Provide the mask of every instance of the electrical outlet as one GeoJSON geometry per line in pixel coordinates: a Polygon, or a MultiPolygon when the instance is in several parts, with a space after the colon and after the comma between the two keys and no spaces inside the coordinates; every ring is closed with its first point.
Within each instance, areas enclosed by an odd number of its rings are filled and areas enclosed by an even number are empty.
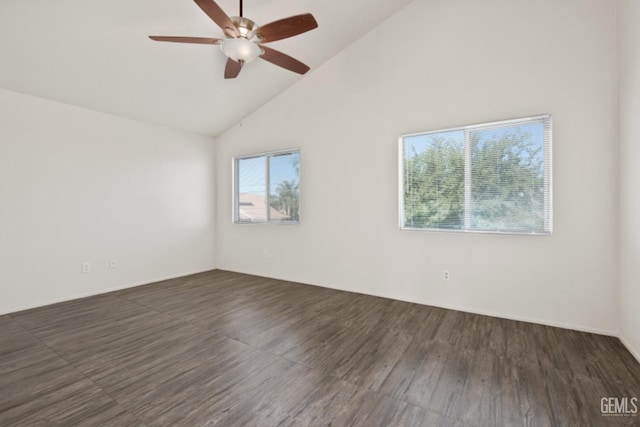
{"type": "Polygon", "coordinates": [[[109,268],[112,269],[116,269],[117,267],[117,261],[115,259],[111,259],[109,262],[109,268]]]}
{"type": "Polygon", "coordinates": [[[269,251],[266,249],[264,249],[262,253],[263,254],[263,258],[268,258],[269,256],[269,251]]]}
{"type": "Polygon", "coordinates": [[[450,278],[450,274],[448,270],[444,270],[442,275],[442,279],[446,281],[448,281],[450,278]]]}
{"type": "Polygon", "coordinates": [[[89,273],[91,269],[91,264],[88,262],[86,262],[81,264],[81,269],[82,273],[89,273]]]}

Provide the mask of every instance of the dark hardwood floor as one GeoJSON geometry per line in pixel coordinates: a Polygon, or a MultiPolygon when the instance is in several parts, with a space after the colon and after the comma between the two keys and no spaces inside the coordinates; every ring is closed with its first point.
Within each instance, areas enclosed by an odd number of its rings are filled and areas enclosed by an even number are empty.
{"type": "Polygon", "coordinates": [[[213,271],[0,317],[0,426],[323,426],[531,426],[640,425],[640,413],[634,417],[602,417],[600,402],[603,397],[640,397],[640,365],[616,338],[507,320],[222,271],[213,271]]]}

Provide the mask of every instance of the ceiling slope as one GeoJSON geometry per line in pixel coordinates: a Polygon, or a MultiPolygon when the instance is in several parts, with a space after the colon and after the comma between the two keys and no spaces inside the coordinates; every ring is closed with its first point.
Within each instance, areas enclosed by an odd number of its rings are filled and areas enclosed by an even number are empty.
{"type": "MultiPolygon", "coordinates": [[[[160,43],[147,39],[150,34],[211,37],[223,37],[222,31],[208,18],[192,0],[138,0],[134,2],[95,0],[3,0],[0,4],[0,87],[10,90],[133,119],[154,123],[203,135],[217,136],[303,77],[261,60],[246,65],[238,79],[224,80],[223,75],[226,59],[218,46],[160,43]]],[[[244,15],[261,24],[301,13],[313,13],[320,27],[294,38],[273,42],[268,45],[303,61],[314,69],[410,2],[410,0],[353,0],[346,2],[338,0],[245,0],[244,15]]],[[[239,3],[234,0],[218,0],[218,4],[231,16],[238,14],[239,3]]]]}

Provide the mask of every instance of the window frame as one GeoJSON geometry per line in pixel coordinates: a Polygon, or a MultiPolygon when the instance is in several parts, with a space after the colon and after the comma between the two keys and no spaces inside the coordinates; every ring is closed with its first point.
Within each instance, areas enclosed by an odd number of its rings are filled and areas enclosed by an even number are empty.
{"type": "Polygon", "coordinates": [[[399,228],[403,231],[418,231],[456,233],[515,235],[540,236],[551,236],[553,231],[553,134],[552,114],[540,114],[536,115],[511,119],[473,124],[429,131],[410,133],[401,135],[398,140],[398,186],[399,228]],[[471,167],[468,131],[505,127],[537,122],[548,123],[548,128],[543,133],[549,135],[543,140],[544,178],[545,193],[544,222],[549,228],[539,232],[533,231],[526,231],[491,229],[477,229],[469,227],[469,211],[471,191],[471,177],[468,172],[471,167]],[[463,228],[459,229],[410,227],[405,225],[404,186],[404,165],[405,161],[404,154],[404,138],[449,132],[462,130],[465,134],[464,153],[465,161],[464,172],[465,192],[464,197],[465,219],[463,228]]]}
{"type": "Polygon", "coordinates": [[[302,210],[300,205],[301,193],[301,183],[300,174],[298,171],[298,220],[277,221],[273,221],[269,219],[270,195],[270,168],[269,159],[279,155],[298,154],[298,168],[300,169],[300,147],[293,147],[293,148],[274,150],[256,153],[234,156],[232,159],[232,223],[244,225],[274,224],[279,225],[300,225],[302,216],[301,214],[302,210]],[[243,221],[239,219],[240,208],[239,201],[239,169],[238,165],[241,160],[250,159],[264,157],[265,163],[265,200],[266,210],[265,215],[267,219],[264,221],[243,221]]]}

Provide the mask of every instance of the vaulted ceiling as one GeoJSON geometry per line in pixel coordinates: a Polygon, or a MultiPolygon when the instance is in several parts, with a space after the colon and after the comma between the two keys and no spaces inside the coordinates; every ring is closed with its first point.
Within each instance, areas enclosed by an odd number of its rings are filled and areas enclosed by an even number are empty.
{"type": "MultiPolygon", "coordinates": [[[[148,35],[223,37],[222,32],[192,0],[146,0],[124,1],[94,0],[1,0],[0,5],[0,87],[6,89],[129,118],[211,136],[218,135],[304,77],[259,59],[245,66],[237,79],[223,79],[226,58],[218,46],[163,43],[148,40],[148,35]]],[[[320,25],[317,29],[289,39],[273,42],[268,45],[305,62],[313,70],[412,0],[245,0],[244,15],[260,25],[282,18],[303,13],[312,13],[320,25]]],[[[238,15],[238,0],[216,0],[229,16],[238,15]]]]}

